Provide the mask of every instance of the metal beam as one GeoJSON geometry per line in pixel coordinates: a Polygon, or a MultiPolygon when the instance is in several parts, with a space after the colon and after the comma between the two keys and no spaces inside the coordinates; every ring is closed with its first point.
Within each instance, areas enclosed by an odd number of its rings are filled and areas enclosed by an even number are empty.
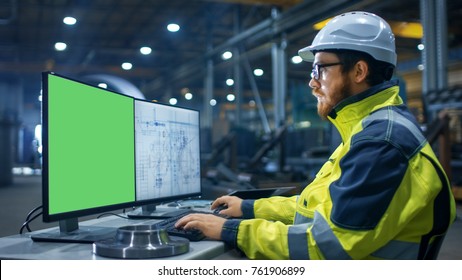
{"type": "Polygon", "coordinates": [[[243,62],[249,81],[252,91],[256,104],[259,115],[262,123],[263,129],[266,133],[270,133],[271,129],[266,115],[262,100],[261,101],[261,96],[259,92],[258,87],[256,83],[255,78],[252,72],[251,68],[250,63],[246,55],[245,54],[241,57],[245,58],[243,62]]]}
{"type": "MultiPolygon", "coordinates": [[[[432,91],[441,90],[447,87],[448,83],[448,78],[447,57],[448,53],[447,46],[447,21],[446,0],[436,1],[438,0],[421,0],[420,4],[421,20],[423,24],[424,34],[423,40],[424,48],[422,52],[423,71],[422,80],[422,88],[424,100],[425,103],[425,96],[432,91]]],[[[426,112],[427,121],[431,121],[436,113],[435,107],[434,108],[426,112]]]]}

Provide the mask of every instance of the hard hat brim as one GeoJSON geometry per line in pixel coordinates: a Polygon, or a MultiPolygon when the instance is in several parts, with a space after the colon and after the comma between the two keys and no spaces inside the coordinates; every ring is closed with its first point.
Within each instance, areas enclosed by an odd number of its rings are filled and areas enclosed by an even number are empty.
{"type": "Polygon", "coordinates": [[[298,51],[298,55],[305,61],[309,62],[313,62],[314,61],[314,57],[313,50],[312,46],[308,46],[304,48],[303,48],[298,51]]]}

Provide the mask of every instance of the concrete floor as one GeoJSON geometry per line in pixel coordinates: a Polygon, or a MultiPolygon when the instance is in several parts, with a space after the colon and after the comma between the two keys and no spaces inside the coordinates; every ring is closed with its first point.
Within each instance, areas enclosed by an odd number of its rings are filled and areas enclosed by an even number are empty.
{"type": "MultiPolygon", "coordinates": [[[[14,177],[13,185],[0,187],[0,204],[1,208],[0,215],[0,237],[18,234],[22,224],[29,212],[34,208],[41,205],[41,176],[36,175],[26,176],[18,176],[14,177]]],[[[462,260],[462,204],[458,202],[457,211],[458,216],[457,219],[450,229],[443,244],[439,255],[439,259],[446,260],[462,260]]],[[[42,222],[40,217],[30,224],[31,230],[36,230],[56,226],[56,223],[47,224],[42,222]]],[[[85,219],[95,218],[91,216],[85,219]]]]}

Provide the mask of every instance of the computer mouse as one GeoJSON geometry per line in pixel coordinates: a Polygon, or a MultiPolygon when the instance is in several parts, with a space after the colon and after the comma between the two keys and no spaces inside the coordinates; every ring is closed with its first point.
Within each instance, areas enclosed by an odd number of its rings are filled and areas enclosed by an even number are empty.
{"type": "Polygon", "coordinates": [[[216,208],[213,210],[213,213],[218,215],[220,212],[220,211],[228,208],[227,205],[223,204],[220,205],[216,208]]]}

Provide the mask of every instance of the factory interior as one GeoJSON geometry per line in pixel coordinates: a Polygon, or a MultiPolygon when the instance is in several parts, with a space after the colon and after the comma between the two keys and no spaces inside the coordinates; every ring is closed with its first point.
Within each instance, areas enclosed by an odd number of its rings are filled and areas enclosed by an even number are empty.
{"type": "MultiPolygon", "coordinates": [[[[462,260],[462,1],[452,0],[387,0],[337,0],[325,1],[303,0],[116,0],[0,0],[0,228],[0,239],[18,233],[29,212],[42,203],[41,112],[42,72],[52,72],[119,93],[174,106],[197,110],[200,114],[200,137],[201,199],[213,199],[236,190],[292,187],[290,195],[299,194],[311,181],[341,141],[340,135],[332,124],[317,115],[317,101],[308,85],[312,66],[298,57],[298,50],[310,44],[317,32],[335,15],[351,11],[365,11],[379,15],[389,22],[396,37],[397,66],[393,78],[399,80],[401,97],[415,116],[448,176],[457,205],[457,218],[447,234],[438,257],[442,260],[462,260]]],[[[29,225],[34,231],[58,225],[43,222],[39,218],[29,225]]],[[[82,219],[93,219],[94,214],[82,219]]]]}

